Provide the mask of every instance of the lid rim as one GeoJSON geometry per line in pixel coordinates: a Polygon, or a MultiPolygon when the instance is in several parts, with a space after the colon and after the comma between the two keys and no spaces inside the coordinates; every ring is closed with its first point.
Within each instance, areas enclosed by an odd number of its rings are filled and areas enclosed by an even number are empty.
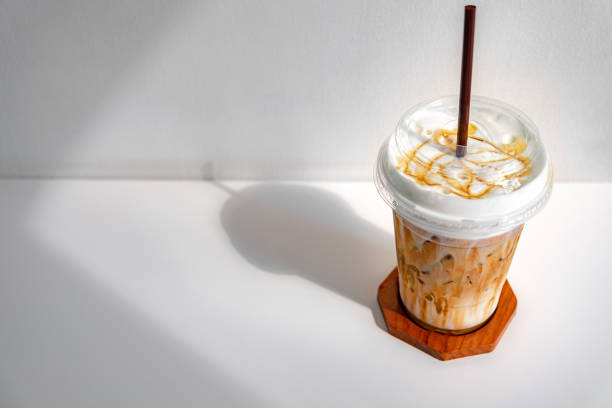
{"type": "Polygon", "coordinates": [[[476,235],[483,238],[503,233],[523,224],[538,213],[548,201],[552,193],[552,183],[547,183],[546,187],[540,195],[526,205],[500,218],[479,220],[465,218],[458,221],[454,221],[432,214],[423,215],[424,213],[415,205],[398,196],[392,194],[383,186],[387,183],[379,179],[380,174],[377,170],[375,185],[379,194],[387,204],[403,218],[424,229],[449,237],[468,238],[476,235]]]}

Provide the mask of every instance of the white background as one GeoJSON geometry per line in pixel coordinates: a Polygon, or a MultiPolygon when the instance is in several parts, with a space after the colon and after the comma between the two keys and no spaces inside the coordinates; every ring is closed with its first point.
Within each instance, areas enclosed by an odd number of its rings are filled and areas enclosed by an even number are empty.
{"type": "MultiPolygon", "coordinates": [[[[143,1],[28,1],[4,0],[0,6],[0,176],[224,178],[369,179],[378,146],[389,135],[402,112],[423,99],[458,92],[463,6],[466,1],[143,1]]],[[[612,78],[612,1],[523,1],[478,1],[473,93],[501,99],[523,110],[536,122],[553,157],[557,181],[612,180],[612,78]]]]}

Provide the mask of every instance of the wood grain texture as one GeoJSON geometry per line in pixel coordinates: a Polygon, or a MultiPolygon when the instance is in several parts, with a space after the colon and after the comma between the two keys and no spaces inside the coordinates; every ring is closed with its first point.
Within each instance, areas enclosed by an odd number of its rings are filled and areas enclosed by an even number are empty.
{"type": "Polygon", "coordinates": [[[462,335],[445,334],[427,330],[414,323],[408,316],[403,306],[399,294],[398,271],[396,267],[380,285],[378,291],[378,299],[388,330],[390,334],[441,360],[447,360],[485,353],[493,351],[515,313],[517,304],[517,299],[508,282],[504,284],[496,311],[487,323],[476,331],[462,335]]]}

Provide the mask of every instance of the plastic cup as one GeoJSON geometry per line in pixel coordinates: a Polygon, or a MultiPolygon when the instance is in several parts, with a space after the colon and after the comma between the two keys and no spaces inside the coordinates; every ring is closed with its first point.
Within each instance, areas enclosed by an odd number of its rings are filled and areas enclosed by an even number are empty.
{"type": "Polygon", "coordinates": [[[481,97],[472,97],[470,115],[471,131],[466,157],[459,159],[454,157],[453,132],[457,122],[458,97],[452,96],[424,102],[410,109],[401,119],[395,131],[382,145],[377,162],[375,178],[378,191],[393,210],[399,277],[400,296],[407,312],[414,321],[426,329],[455,334],[462,334],[475,330],[485,324],[495,311],[524,223],[542,208],[550,196],[552,187],[552,167],[535,125],[521,112],[501,102],[481,97]]]}

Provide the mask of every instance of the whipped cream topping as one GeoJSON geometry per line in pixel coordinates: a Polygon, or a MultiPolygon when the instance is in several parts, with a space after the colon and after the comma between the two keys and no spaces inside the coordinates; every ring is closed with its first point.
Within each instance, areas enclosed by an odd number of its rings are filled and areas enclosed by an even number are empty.
{"type": "Polygon", "coordinates": [[[521,155],[526,146],[525,140],[519,135],[511,135],[499,146],[477,135],[478,127],[470,122],[468,134],[469,148],[466,157],[458,158],[455,155],[457,135],[457,129],[425,129],[416,122],[412,122],[416,137],[411,140],[418,145],[412,149],[401,153],[396,159],[396,168],[412,178],[418,185],[434,187],[441,192],[471,199],[483,198],[497,188],[508,192],[519,188],[525,181],[532,169],[529,157],[521,155]]]}
{"type": "Polygon", "coordinates": [[[552,179],[552,168],[535,126],[524,114],[509,106],[494,100],[474,96],[471,101],[469,137],[466,157],[460,158],[455,157],[458,97],[454,96],[429,101],[414,107],[403,116],[394,133],[382,146],[379,156],[376,177],[377,186],[384,199],[401,215],[423,228],[436,229],[438,233],[461,238],[479,238],[499,234],[523,223],[541,208],[550,194],[552,179]]]}

